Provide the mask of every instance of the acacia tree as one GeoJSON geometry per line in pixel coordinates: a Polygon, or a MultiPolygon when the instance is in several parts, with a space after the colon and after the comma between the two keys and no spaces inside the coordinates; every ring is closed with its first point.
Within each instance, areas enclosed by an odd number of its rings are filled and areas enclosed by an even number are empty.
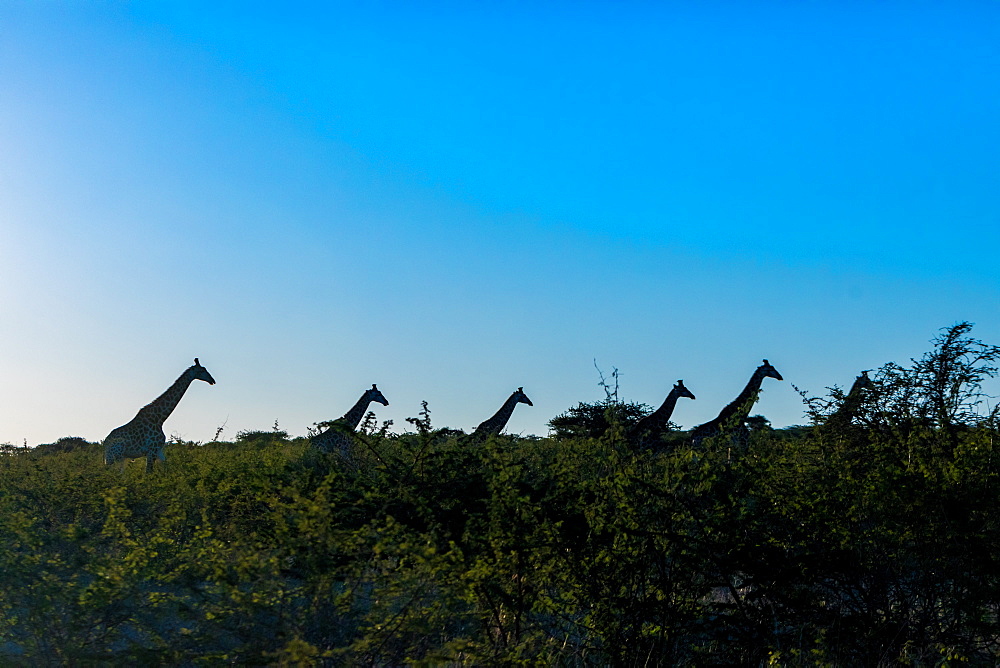
{"type": "MultiPolygon", "coordinates": [[[[547,423],[550,429],[550,436],[557,439],[576,438],[599,438],[614,426],[627,429],[652,412],[652,408],[644,403],[622,401],[619,396],[619,370],[614,366],[609,380],[594,360],[594,365],[600,378],[598,385],[605,391],[605,400],[591,403],[582,402],[553,418],[547,423]]],[[[677,428],[671,422],[667,428],[677,428]]]]}
{"type": "Polygon", "coordinates": [[[933,341],[935,348],[918,360],[913,360],[912,379],[922,400],[918,404],[918,409],[938,427],[947,427],[955,425],[973,426],[981,422],[984,417],[980,409],[986,395],[982,387],[983,381],[996,376],[998,371],[996,364],[1000,358],[1000,346],[988,345],[968,335],[974,324],[964,321],[943,330],[933,341]]]}
{"type": "Polygon", "coordinates": [[[651,412],[648,405],[632,402],[621,402],[613,403],[606,401],[590,403],[582,402],[548,421],[551,436],[556,439],[575,438],[598,438],[605,434],[612,425],[618,423],[626,429],[651,412]]]}
{"type": "MultiPolygon", "coordinates": [[[[884,429],[920,426],[946,430],[981,425],[985,420],[998,418],[998,407],[983,412],[984,399],[990,396],[983,389],[984,382],[999,375],[1000,346],[989,345],[969,335],[974,323],[963,321],[949,327],[942,328],[937,336],[931,340],[935,347],[918,359],[911,359],[912,366],[908,368],[894,362],[887,363],[875,371],[871,388],[862,398],[853,414],[858,423],[869,428],[884,429]]],[[[847,399],[847,393],[839,387],[831,387],[827,397],[810,397],[806,391],[801,390],[807,413],[814,424],[822,424],[842,407],[847,399]]]]}
{"type": "Polygon", "coordinates": [[[969,335],[974,323],[963,321],[943,329],[932,341],[934,348],[919,359],[911,359],[912,367],[908,369],[894,363],[888,363],[878,370],[874,379],[876,387],[873,414],[868,416],[870,423],[895,426],[916,424],[953,433],[957,428],[977,426],[990,417],[996,417],[997,409],[983,413],[984,399],[988,396],[983,389],[983,382],[997,376],[1000,359],[1000,346],[989,345],[969,335]]]}

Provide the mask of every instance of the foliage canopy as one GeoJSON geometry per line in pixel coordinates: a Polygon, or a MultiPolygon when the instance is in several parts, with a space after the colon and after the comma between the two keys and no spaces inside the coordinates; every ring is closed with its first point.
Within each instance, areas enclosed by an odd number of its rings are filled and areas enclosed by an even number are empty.
{"type": "MultiPolygon", "coordinates": [[[[140,466],[104,467],[99,446],[73,447],[49,454],[13,447],[0,452],[0,663],[234,663],[300,665],[441,663],[482,664],[884,665],[890,663],[995,665],[1000,659],[1000,467],[996,422],[976,404],[994,349],[972,346],[967,329],[935,340],[935,351],[906,369],[887,370],[855,421],[833,427],[825,422],[783,433],[759,421],[742,451],[711,441],[696,449],[682,442],[661,455],[632,449],[618,430],[544,438],[493,437],[473,445],[456,434],[432,429],[426,406],[416,432],[397,435],[373,428],[360,435],[354,466],[309,449],[305,439],[265,438],[262,432],[234,443],[171,444],[166,467],[146,476],[140,466]],[[942,366],[940,354],[965,361],[966,369],[942,366]],[[943,374],[959,385],[934,384],[943,374]]],[[[827,415],[839,404],[832,392],[827,415]]]]}

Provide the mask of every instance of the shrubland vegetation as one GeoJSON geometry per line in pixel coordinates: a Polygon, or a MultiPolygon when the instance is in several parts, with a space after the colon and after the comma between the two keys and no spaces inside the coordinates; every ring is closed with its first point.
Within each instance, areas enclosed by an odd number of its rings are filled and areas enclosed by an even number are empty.
{"type": "MultiPolygon", "coordinates": [[[[995,375],[1000,349],[971,339],[966,322],[941,333],[930,353],[907,368],[891,363],[878,370],[851,420],[831,419],[846,398],[837,387],[824,398],[806,397],[814,426],[782,431],[757,419],[745,450],[721,436],[694,450],[675,434],[658,449],[637,450],[623,439],[627,425],[611,410],[604,432],[570,431],[551,438],[496,437],[473,444],[454,431],[434,431],[426,404],[411,433],[395,434],[368,421],[351,466],[279,431],[245,433],[235,442],[168,445],[166,465],[146,476],[140,462],[121,470],[103,465],[101,447],[78,439],[37,449],[7,448],[0,457],[0,663],[124,663],[336,665],[412,663],[622,665],[872,665],[902,663],[995,665],[1000,659],[1000,465],[997,417],[983,402],[981,382],[995,375]]],[[[593,410],[573,415],[594,424],[593,410]]]]}

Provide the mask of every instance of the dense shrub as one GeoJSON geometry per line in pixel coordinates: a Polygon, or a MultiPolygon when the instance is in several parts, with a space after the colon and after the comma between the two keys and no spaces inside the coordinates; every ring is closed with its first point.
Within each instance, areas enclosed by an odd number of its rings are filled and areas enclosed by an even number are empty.
{"type": "MultiPolygon", "coordinates": [[[[427,412],[415,433],[392,435],[383,430],[359,435],[350,468],[339,457],[311,450],[303,439],[245,438],[236,443],[170,444],[166,464],[147,476],[141,464],[105,468],[99,446],[72,448],[51,455],[16,447],[0,460],[0,664],[211,663],[330,665],[437,663],[484,665],[519,663],[586,665],[888,665],[996,664],[1000,659],[1000,453],[993,452],[1000,435],[989,416],[977,421],[963,408],[961,429],[913,421],[902,427],[838,423],[779,430],[759,421],[742,450],[723,435],[694,449],[679,436],[664,453],[636,452],[615,427],[596,437],[550,438],[492,437],[478,444],[455,432],[431,430],[427,412]]],[[[876,395],[870,413],[883,410],[876,395]]]]}
{"type": "Polygon", "coordinates": [[[105,468],[98,451],[83,449],[43,457],[29,451],[0,459],[0,649],[5,661],[78,663],[107,661],[404,663],[421,660],[495,664],[526,660],[577,663],[825,663],[871,665],[890,660],[932,663],[950,655],[986,665],[998,660],[1000,582],[996,432],[983,428],[963,431],[953,457],[910,457],[910,452],[938,453],[943,431],[921,431],[903,443],[878,434],[859,444],[816,430],[795,439],[777,438],[779,430],[755,432],[746,452],[679,447],[667,455],[634,454],[616,438],[555,440],[502,437],[469,447],[456,437],[369,439],[370,455],[358,471],[342,471],[337,460],[297,444],[215,444],[168,448],[168,465],[147,476],[140,465],[105,468]]]}
{"type": "Polygon", "coordinates": [[[551,436],[556,439],[579,438],[599,438],[615,425],[626,430],[652,411],[648,405],[631,402],[603,401],[591,403],[582,402],[551,419],[548,424],[551,436]]]}
{"type": "Polygon", "coordinates": [[[61,437],[55,443],[40,444],[34,448],[35,452],[39,454],[52,454],[68,452],[80,449],[91,449],[98,448],[100,444],[89,442],[81,437],[61,437]]]}
{"type": "Polygon", "coordinates": [[[256,430],[247,430],[239,431],[236,435],[236,442],[241,444],[258,443],[269,443],[274,442],[279,444],[289,440],[289,435],[287,431],[275,429],[270,431],[256,430]]]}

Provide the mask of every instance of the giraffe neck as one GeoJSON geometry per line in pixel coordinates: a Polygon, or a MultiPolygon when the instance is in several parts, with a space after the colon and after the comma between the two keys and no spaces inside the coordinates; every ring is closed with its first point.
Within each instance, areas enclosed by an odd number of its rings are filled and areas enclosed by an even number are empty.
{"type": "Polygon", "coordinates": [[[367,409],[372,400],[368,397],[368,392],[365,392],[355,405],[339,420],[343,424],[349,427],[350,429],[355,430],[362,420],[367,409]]]}
{"type": "Polygon", "coordinates": [[[662,405],[649,416],[659,422],[666,423],[670,418],[680,395],[677,389],[673,388],[666,398],[662,405]]]}
{"type": "Polygon", "coordinates": [[[754,373],[744,389],[736,399],[722,409],[719,415],[713,422],[720,425],[731,421],[741,422],[747,418],[758,396],[764,376],[759,368],[754,373]]]}
{"type": "Polygon", "coordinates": [[[191,374],[185,371],[166,391],[140,410],[139,414],[144,420],[161,426],[177,406],[193,379],[191,374]]]}
{"type": "Polygon", "coordinates": [[[642,418],[631,428],[630,433],[633,436],[648,430],[661,428],[667,424],[671,417],[677,401],[680,395],[678,388],[672,388],[662,405],[654,412],[642,418]]]}
{"type": "Polygon", "coordinates": [[[483,434],[490,433],[499,434],[507,424],[515,408],[517,401],[516,397],[512,395],[493,416],[479,425],[474,433],[483,434]]]}

